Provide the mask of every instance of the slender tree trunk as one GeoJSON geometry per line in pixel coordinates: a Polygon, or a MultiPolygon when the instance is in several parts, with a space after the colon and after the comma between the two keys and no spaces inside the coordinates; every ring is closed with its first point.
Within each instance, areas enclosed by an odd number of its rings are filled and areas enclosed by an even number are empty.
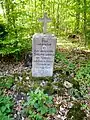
{"type": "Polygon", "coordinates": [[[10,8],[9,3],[10,5],[9,0],[5,0],[4,3],[5,1],[5,15],[7,19],[8,29],[9,31],[10,27],[10,8]]]}
{"type": "MultiPolygon", "coordinates": [[[[15,16],[12,14],[12,17],[11,15],[12,19],[12,25],[14,29],[14,32],[17,39],[18,35],[16,25],[16,16],[17,18],[16,14],[15,16]]],[[[13,12],[14,10],[14,6],[15,8],[14,3],[11,3],[11,13],[14,13],[13,12]]]]}
{"type": "Polygon", "coordinates": [[[16,18],[17,16],[13,14],[13,11],[15,11],[14,7],[15,9],[15,6],[13,2],[12,4],[12,0],[5,0],[5,6],[6,16],[8,28],[8,31],[11,33],[12,30],[16,38],[18,37],[16,25],[16,18]]]}
{"type": "MultiPolygon", "coordinates": [[[[55,18],[56,20],[55,15],[55,0],[51,1],[53,2],[52,8],[53,7],[52,11],[52,15],[54,19],[53,25],[54,23],[54,29],[56,29],[56,25],[55,18]]],[[[56,31],[55,32],[56,34],[56,31]]]]}
{"type": "MultiPolygon", "coordinates": [[[[66,2],[66,6],[65,13],[65,19],[69,18],[68,17],[68,0],[64,1],[66,2]]],[[[68,25],[66,21],[65,25],[66,23],[65,33],[66,38],[68,34],[68,25]]]]}
{"type": "Polygon", "coordinates": [[[58,0],[57,12],[57,16],[56,29],[57,33],[55,34],[59,35],[59,27],[60,21],[59,23],[60,19],[59,12],[60,2],[58,0]]]}
{"type": "Polygon", "coordinates": [[[80,20],[80,0],[77,0],[76,7],[77,7],[76,10],[76,18],[75,29],[75,33],[78,33],[79,32],[80,20]]]}
{"type": "Polygon", "coordinates": [[[87,5],[86,0],[84,0],[84,34],[85,46],[87,45],[87,36],[86,35],[87,31],[86,33],[87,27],[87,19],[86,21],[87,17],[86,14],[87,10],[86,12],[87,5]]]}

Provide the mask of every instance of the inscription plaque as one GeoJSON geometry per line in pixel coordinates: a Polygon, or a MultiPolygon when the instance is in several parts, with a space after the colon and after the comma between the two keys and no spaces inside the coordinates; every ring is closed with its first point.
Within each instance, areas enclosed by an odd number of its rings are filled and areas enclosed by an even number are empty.
{"type": "Polygon", "coordinates": [[[38,34],[38,33],[33,36],[32,45],[32,57],[33,55],[32,60],[32,76],[37,77],[41,77],[52,76],[53,74],[53,69],[54,59],[55,53],[56,41],[56,37],[54,35],[50,34],[42,34],[44,33],[38,34]]]}

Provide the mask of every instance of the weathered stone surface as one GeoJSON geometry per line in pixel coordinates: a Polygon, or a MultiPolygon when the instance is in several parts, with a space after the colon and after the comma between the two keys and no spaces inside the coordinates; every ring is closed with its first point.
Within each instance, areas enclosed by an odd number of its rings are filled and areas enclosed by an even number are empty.
{"type": "Polygon", "coordinates": [[[46,34],[47,32],[47,23],[52,21],[51,20],[51,18],[50,20],[47,16],[47,13],[44,13],[44,17],[38,20],[41,22],[43,22],[43,33],[46,34]]]}
{"type": "Polygon", "coordinates": [[[55,53],[56,41],[56,37],[54,35],[50,34],[46,34],[40,33],[42,34],[36,34],[33,36],[32,47],[32,57],[33,55],[32,62],[32,76],[37,77],[41,77],[52,76],[53,74],[53,69],[54,59],[55,53]]]}

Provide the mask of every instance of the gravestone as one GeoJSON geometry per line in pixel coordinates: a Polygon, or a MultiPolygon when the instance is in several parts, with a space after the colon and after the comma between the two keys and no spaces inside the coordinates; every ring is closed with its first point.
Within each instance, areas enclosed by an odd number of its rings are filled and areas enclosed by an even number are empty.
{"type": "Polygon", "coordinates": [[[32,76],[35,77],[41,77],[52,76],[53,74],[53,70],[54,58],[55,54],[56,42],[56,37],[54,35],[47,33],[47,22],[48,22],[52,21],[45,15],[47,14],[44,14],[44,18],[40,19],[38,20],[42,22],[43,22],[43,33],[37,33],[33,35],[32,46],[32,76]]]}

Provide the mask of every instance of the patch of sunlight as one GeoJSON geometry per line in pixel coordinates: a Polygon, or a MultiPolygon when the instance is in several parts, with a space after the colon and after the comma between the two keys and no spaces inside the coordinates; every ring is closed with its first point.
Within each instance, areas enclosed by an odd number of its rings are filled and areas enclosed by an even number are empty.
{"type": "Polygon", "coordinates": [[[0,4],[0,13],[2,16],[3,13],[3,11],[0,4]]]}
{"type": "MultiPolygon", "coordinates": [[[[84,44],[81,44],[81,42],[78,42],[78,41],[74,43],[72,43],[72,40],[68,40],[67,38],[64,37],[64,38],[63,37],[60,37],[57,39],[57,46],[62,48],[74,49],[74,48],[77,48],[78,49],[78,48],[84,50],[84,49],[88,49],[89,48],[84,46],[84,44]]],[[[83,42],[82,43],[83,43],[83,42]]]]}

